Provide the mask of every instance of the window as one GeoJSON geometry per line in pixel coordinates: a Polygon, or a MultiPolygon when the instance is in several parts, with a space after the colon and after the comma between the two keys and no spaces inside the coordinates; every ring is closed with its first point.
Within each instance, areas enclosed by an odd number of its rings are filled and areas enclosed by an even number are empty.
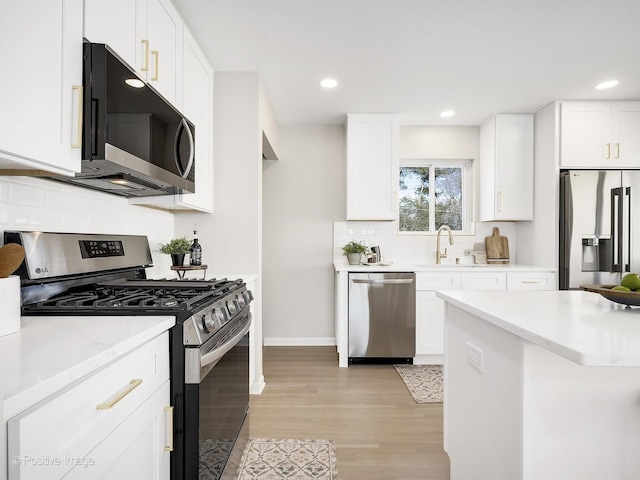
{"type": "Polygon", "coordinates": [[[401,161],[399,176],[399,231],[415,233],[435,233],[441,225],[447,225],[454,231],[470,233],[471,204],[470,171],[471,161],[421,160],[401,161]]]}

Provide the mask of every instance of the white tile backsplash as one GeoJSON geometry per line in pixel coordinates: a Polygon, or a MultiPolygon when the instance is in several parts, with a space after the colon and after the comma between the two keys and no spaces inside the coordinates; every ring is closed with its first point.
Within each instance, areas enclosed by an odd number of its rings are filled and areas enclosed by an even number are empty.
{"type": "Polygon", "coordinates": [[[174,236],[174,215],[167,212],[129,204],[126,198],[90,190],[36,177],[0,177],[0,234],[7,230],[29,230],[59,232],[102,233],[144,235],[148,236],[155,267],[146,271],[150,277],[163,277],[171,274],[169,256],[160,254],[155,251],[159,243],[165,243],[174,236]]]}
{"type": "MultiPolygon", "coordinates": [[[[407,263],[428,264],[435,263],[436,241],[436,235],[423,235],[397,234],[397,222],[350,222],[334,222],[334,259],[343,259],[342,246],[351,241],[360,242],[369,247],[379,245],[385,260],[400,263],[407,263]]],[[[456,258],[460,258],[460,263],[466,264],[474,261],[472,256],[464,254],[465,250],[473,250],[477,247],[484,249],[485,238],[491,235],[494,226],[499,227],[501,235],[509,238],[509,247],[511,259],[511,263],[516,263],[516,225],[512,222],[475,223],[475,235],[454,235],[454,245],[450,245],[446,234],[441,235],[441,250],[447,249],[447,257],[442,263],[454,263],[456,258]]]]}

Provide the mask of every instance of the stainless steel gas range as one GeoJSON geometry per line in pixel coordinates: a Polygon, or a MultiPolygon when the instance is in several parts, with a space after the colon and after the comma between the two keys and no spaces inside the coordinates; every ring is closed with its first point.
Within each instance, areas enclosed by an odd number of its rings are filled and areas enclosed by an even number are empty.
{"type": "Polygon", "coordinates": [[[247,417],[249,397],[249,330],[251,323],[250,304],[254,297],[241,279],[187,280],[147,279],[145,269],[153,265],[147,236],[6,231],[3,243],[17,243],[25,247],[25,260],[17,272],[21,276],[22,315],[145,315],[170,314],[176,317],[176,325],[170,331],[171,399],[174,410],[174,449],[171,454],[171,479],[176,480],[201,478],[216,479],[233,478],[236,466],[229,460],[241,451],[248,435],[247,417]]]}

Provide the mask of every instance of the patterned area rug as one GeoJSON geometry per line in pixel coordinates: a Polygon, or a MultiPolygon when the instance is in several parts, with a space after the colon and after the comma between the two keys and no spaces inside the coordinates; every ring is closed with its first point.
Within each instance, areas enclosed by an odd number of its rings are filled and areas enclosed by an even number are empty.
{"type": "Polygon", "coordinates": [[[337,480],[337,471],[335,444],[333,440],[265,439],[251,438],[243,454],[236,480],[337,480]]]}
{"type": "Polygon", "coordinates": [[[418,404],[433,403],[441,403],[443,400],[443,374],[442,365],[393,365],[397,371],[415,400],[418,404]]]}
{"type": "Polygon", "coordinates": [[[208,439],[199,441],[199,480],[219,480],[234,444],[234,440],[217,440],[208,439]]]}

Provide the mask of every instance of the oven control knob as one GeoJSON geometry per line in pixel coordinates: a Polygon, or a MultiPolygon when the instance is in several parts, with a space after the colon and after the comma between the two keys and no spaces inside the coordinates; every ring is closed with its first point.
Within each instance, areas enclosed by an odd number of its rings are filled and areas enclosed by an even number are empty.
{"type": "Polygon", "coordinates": [[[217,325],[216,318],[213,313],[210,313],[202,316],[202,321],[203,329],[205,333],[210,333],[214,331],[218,328],[219,328],[219,325],[217,325]]]}
{"type": "Polygon", "coordinates": [[[253,300],[253,296],[251,292],[252,291],[243,291],[242,294],[243,298],[244,296],[245,304],[248,305],[253,300]]]}
{"type": "Polygon", "coordinates": [[[217,328],[219,328],[226,323],[227,319],[227,316],[225,310],[221,308],[219,308],[214,311],[215,321],[217,328]]]}
{"type": "Polygon", "coordinates": [[[236,300],[230,301],[232,302],[227,301],[226,303],[227,311],[228,309],[230,315],[232,316],[239,312],[239,308],[236,300]]]}
{"type": "Polygon", "coordinates": [[[240,307],[241,308],[246,306],[246,300],[244,296],[245,295],[238,295],[237,294],[236,299],[237,302],[240,307]]]}
{"type": "Polygon", "coordinates": [[[207,315],[205,314],[203,314],[201,318],[201,322],[203,331],[208,334],[209,333],[211,333],[208,328],[208,327],[210,324],[210,322],[207,322],[207,315]]]}

